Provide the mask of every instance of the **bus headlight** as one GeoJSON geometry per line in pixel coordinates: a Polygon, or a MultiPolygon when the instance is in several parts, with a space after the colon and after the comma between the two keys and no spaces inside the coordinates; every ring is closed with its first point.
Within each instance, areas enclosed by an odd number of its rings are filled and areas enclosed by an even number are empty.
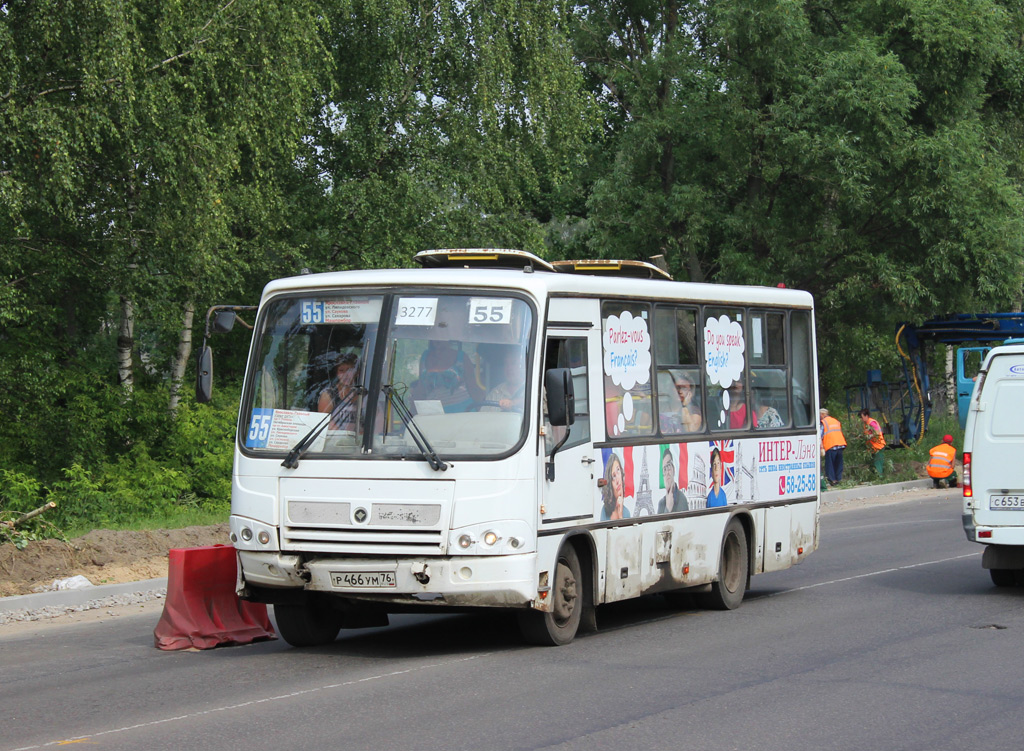
{"type": "Polygon", "coordinates": [[[449,534],[448,548],[460,554],[473,555],[507,555],[531,552],[531,547],[527,540],[535,539],[528,524],[521,520],[500,520],[453,530],[449,534]]]}
{"type": "Polygon", "coordinates": [[[230,538],[235,547],[240,550],[246,550],[275,551],[279,550],[278,531],[275,526],[247,517],[232,515],[230,519],[230,538]]]}

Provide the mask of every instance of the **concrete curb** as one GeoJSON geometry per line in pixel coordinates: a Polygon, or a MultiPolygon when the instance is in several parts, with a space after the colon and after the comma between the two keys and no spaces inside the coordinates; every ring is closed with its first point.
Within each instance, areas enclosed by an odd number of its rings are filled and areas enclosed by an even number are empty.
{"type": "Polygon", "coordinates": [[[873,498],[915,489],[932,488],[932,479],[920,479],[916,480],[879,485],[864,485],[842,490],[826,491],[821,494],[822,503],[873,498]]]}
{"type": "Polygon", "coordinates": [[[0,613],[11,613],[21,611],[33,611],[45,608],[57,608],[71,610],[79,609],[83,610],[106,606],[104,600],[133,594],[162,595],[166,592],[167,578],[163,577],[143,581],[94,586],[81,589],[52,591],[0,598],[0,613]]]}

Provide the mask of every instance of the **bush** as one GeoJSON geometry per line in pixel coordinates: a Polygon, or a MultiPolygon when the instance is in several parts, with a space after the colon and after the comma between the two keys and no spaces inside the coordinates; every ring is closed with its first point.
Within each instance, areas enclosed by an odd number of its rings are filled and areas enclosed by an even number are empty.
{"type": "Polygon", "coordinates": [[[222,388],[213,403],[201,406],[186,398],[182,401],[175,419],[167,413],[166,393],[162,389],[138,390],[129,396],[102,388],[92,401],[83,395],[68,402],[61,419],[81,430],[74,441],[50,442],[50,459],[65,451],[67,461],[56,477],[43,475],[36,466],[0,470],[0,520],[11,520],[52,500],[57,507],[19,529],[19,540],[27,535],[62,537],[65,529],[87,530],[94,527],[146,527],[152,519],[167,520],[218,517],[226,519],[229,511],[237,397],[231,388],[222,388]]]}

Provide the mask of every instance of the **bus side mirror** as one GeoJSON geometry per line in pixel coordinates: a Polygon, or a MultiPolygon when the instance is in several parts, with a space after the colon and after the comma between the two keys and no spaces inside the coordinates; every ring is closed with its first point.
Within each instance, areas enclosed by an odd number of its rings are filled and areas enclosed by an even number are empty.
{"type": "Polygon", "coordinates": [[[566,368],[554,368],[545,371],[545,386],[547,401],[548,422],[553,426],[571,426],[575,420],[575,402],[573,381],[570,369],[566,368]]]}
{"type": "Polygon", "coordinates": [[[212,348],[204,344],[199,353],[197,367],[196,398],[197,402],[202,403],[208,403],[212,397],[213,363],[212,348]]]}
{"type": "Polygon", "coordinates": [[[217,333],[227,333],[231,331],[237,317],[234,311],[222,310],[215,313],[212,324],[213,331],[217,333]]]}

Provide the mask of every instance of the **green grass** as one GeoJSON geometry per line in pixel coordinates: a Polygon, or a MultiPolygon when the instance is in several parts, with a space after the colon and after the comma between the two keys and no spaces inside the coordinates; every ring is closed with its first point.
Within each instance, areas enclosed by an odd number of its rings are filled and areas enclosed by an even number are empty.
{"type": "MultiPolygon", "coordinates": [[[[103,529],[115,530],[142,531],[160,529],[178,529],[191,526],[208,526],[227,522],[231,508],[225,503],[222,507],[205,504],[201,507],[184,507],[142,518],[103,525],[103,529]]],[[[66,537],[70,539],[81,536],[95,529],[95,525],[89,526],[74,526],[66,530],[66,537]]]]}

